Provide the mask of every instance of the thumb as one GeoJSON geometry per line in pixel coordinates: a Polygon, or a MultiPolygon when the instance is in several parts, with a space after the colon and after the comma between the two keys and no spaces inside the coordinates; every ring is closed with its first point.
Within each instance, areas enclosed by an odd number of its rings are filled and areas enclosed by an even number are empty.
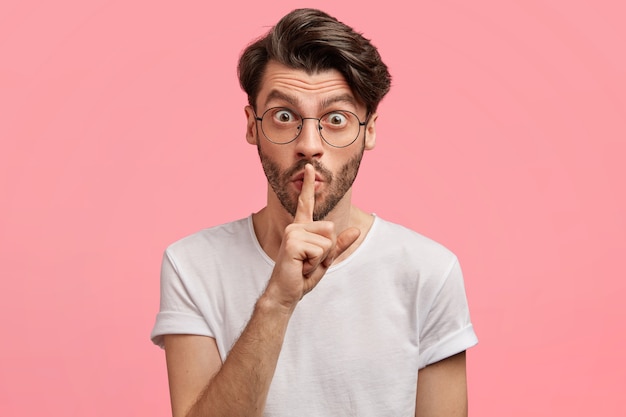
{"type": "Polygon", "coordinates": [[[323,262],[324,267],[328,268],[332,264],[334,260],[338,257],[356,241],[359,237],[361,233],[360,228],[352,227],[347,229],[342,232],[337,236],[335,248],[323,262]]]}

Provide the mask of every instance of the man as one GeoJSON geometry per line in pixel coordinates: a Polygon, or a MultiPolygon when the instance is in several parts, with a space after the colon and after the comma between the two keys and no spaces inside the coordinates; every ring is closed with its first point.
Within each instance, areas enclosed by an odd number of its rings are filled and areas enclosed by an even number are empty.
{"type": "Polygon", "coordinates": [[[267,205],[249,218],[204,230],[169,246],[163,261],[161,307],[151,338],[165,348],[173,416],[463,416],[467,414],[465,350],[476,343],[468,312],[461,273],[455,256],[441,246],[409,230],[366,213],[351,204],[351,188],[364,152],[375,147],[377,106],[390,87],[390,75],[374,46],[351,28],[320,11],[303,8],[287,15],[263,38],[248,46],[239,60],[239,79],[250,100],[245,108],[247,141],[256,146],[268,181],[267,205]]]}

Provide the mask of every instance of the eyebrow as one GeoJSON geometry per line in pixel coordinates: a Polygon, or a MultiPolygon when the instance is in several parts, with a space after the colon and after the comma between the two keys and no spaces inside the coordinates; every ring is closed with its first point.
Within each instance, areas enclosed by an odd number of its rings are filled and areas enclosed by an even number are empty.
{"type": "MultiPolygon", "coordinates": [[[[270,102],[274,100],[278,100],[283,101],[287,103],[291,106],[298,107],[301,101],[300,99],[287,93],[279,91],[274,89],[270,91],[264,103],[266,108],[270,102]]],[[[356,107],[356,100],[352,95],[348,94],[340,94],[340,95],[329,97],[324,99],[321,103],[321,108],[326,109],[336,103],[340,103],[341,102],[349,104],[356,107]]]]}
{"type": "Polygon", "coordinates": [[[292,106],[298,106],[300,100],[294,96],[285,93],[277,90],[271,90],[266,99],[264,104],[267,108],[269,102],[273,100],[279,100],[284,101],[288,103],[292,106]]]}
{"type": "Polygon", "coordinates": [[[352,95],[348,94],[342,94],[340,95],[327,98],[322,101],[322,108],[325,109],[336,103],[341,102],[347,103],[352,105],[356,107],[356,101],[352,95]]]}

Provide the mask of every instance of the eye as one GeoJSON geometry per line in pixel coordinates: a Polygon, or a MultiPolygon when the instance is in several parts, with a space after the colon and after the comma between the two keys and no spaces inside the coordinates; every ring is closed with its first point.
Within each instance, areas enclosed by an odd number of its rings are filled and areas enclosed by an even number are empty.
{"type": "Polygon", "coordinates": [[[278,123],[287,123],[294,122],[297,118],[294,113],[290,110],[285,108],[281,108],[276,110],[273,114],[273,119],[278,123]]]}
{"type": "Polygon", "coordinates": [[[332,112],[327,114],[323,117],[322,122],[325,125],[336,129],[345,127],[349,123],[349,119],[345,113],[339,112],[332,112]]]}

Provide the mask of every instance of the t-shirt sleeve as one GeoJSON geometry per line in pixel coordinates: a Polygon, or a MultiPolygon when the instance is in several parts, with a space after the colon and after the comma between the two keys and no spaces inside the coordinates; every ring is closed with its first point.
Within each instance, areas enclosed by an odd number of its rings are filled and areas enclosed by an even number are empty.
{"type": "Polygon", "coordinates": [[[193,334],[214,337],[206,321],[195,304],[191,295],[193,290],[177,266],[175,256],[167,249],[163,257],[161,272],[161,281],[160,308],[151,335],[153,343],[163,348],[163,335],[170,334],[193,334]]]}
{"type": "Polygon", "coordinates": [[[420,319],[420,369],[426,366],[461,352],[476,344],[478,340],[471,323],[462,272],[456,256],[447,271],[438,285],[434,285],[424,293],[427,298],[422,300],[428,307],[423,311],[423,315],[420,319]]]}

